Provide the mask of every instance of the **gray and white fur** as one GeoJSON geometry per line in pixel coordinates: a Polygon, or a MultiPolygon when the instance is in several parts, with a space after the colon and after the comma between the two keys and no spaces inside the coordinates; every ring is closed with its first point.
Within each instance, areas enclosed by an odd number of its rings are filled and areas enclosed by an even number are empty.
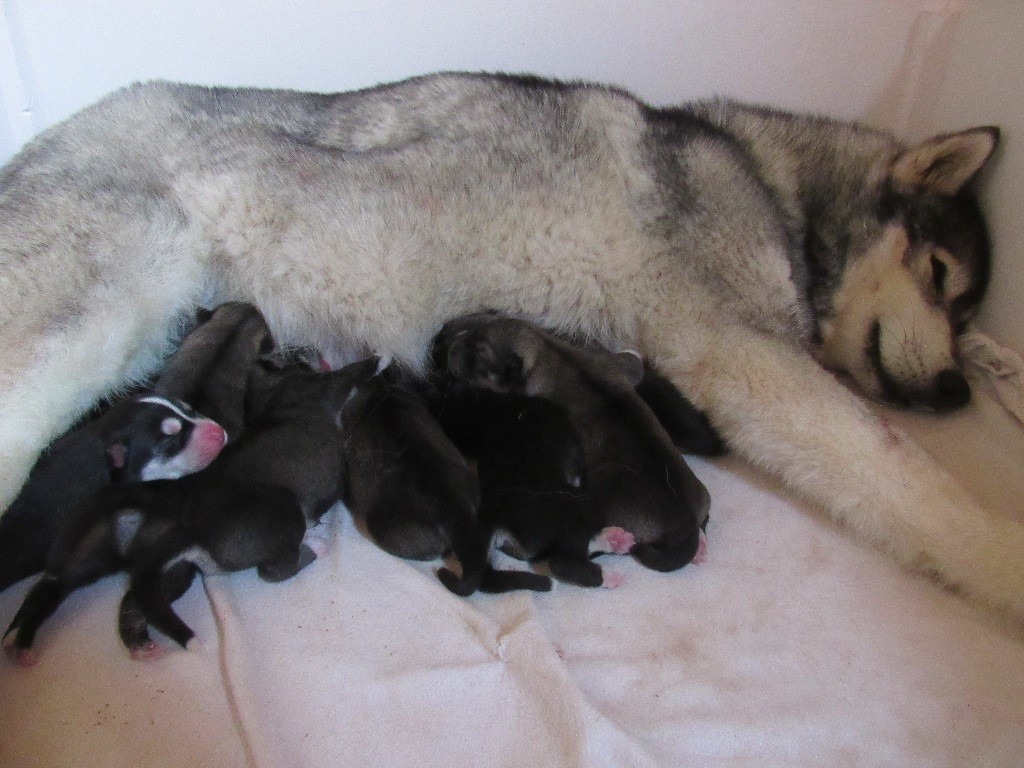
{"type": "Polygon", "coordinates": [[[999,132],[981,127],[906,145],[890,135],[850,124],[719,101],[656,109],[618,89],[516,76],[454,73],[427,76],[356,92],[323,94],[147,83],[120,90],[32,140],[0,173],[0,350],[0,505],[13,498],[41,449],[104,394],[157,368],[180,316],[227,300],[249,301],[261,310],[281,345],[321,348],[332,364],[366,349],[420,367],[431,339],[447,320],[490,307],[619,348],[634,348],[658,367],[702,410],[736,453],[777,476],[865,540],[989,603],[1024,617],[1024,526],[981,509],[925,452],[884,424],[824,368],[845,369],[867,395],[941,410],[962,404],[969,395],[957,351],[957,333],[975,312],[988,278],[988,246],[982,219],[968,186],[994,150],[999,132]]]}

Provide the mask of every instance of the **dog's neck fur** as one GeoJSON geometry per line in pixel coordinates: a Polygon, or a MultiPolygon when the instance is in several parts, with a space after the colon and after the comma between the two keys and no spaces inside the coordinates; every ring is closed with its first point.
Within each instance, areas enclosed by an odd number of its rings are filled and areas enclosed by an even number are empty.
{"type": "Polygon", "coordinates": [[[754,158],[754,169],[761,181],[776,194],[794,254],[802,255],[806,275],[796,275],[798,284],[803,283],[815,321],[819,321],[832,311],[832,298],[841,281],[851,247],[859,240],[876,235],[877,217],[870,215],[879,203],[892,162],[903,147],[889,135],[866,127],[817,116],[801,115],[725,100],[710,100],[693,106],[694,115],[707,121],[740,144],[754,158]]]}

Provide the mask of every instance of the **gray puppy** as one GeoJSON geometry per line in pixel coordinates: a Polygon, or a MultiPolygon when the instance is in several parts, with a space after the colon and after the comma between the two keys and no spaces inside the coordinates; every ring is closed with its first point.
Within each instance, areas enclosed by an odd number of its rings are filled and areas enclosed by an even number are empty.
{"type": "MultiPolygon", "coordinates": [[[[643,375],[643,365],[634,354],[617,355],[572,345],[524,321],[487,314],[479,314],[449,322],[438,337],[434,354],[446,361],[447,375],[456,382],[526,401],[515,409],[535,435],[539,450],[563,455],[555,466],[578,463],[583,510],[570,495],[571,508],[563,516],[567,535],[558,546],[552,568],[565,579],[590,586],[602,585],[601,569],[587,560],[589,541],[605,528],[624,529],[636,542],[629,550],[644,566],[663,571],[674,570],[692,561],[703,547],[703,531],[710,505],[710,495],[680,456],[669,435],[635,389],[643,375]],[[573,442],[558,417],[563,416],[579,441],[582,459],[573,463],[573,442]],[[538,412],[528,399],[546,400],[559,408],[555,413],[538,412]],[[556,432],[556,442],[550,446],[543,430],[545,423],[556,432]]],[[[552,513],[539,509],[534,512],[544,520],[536,520],[524,499],[498,515],[497,524],[508,525],[513,519],[514,534],[537,541],[537,527],[548,527],[552,513]]],[[[512,475],[493,492],[519,486],[515,468],[503,468],[503,475],[512,475]]],[[[486,466],[481,471],[493,475],[497,469],[486,466]]],[[[497,458],[509,457],[486,457],[485,465],[497,458]]]]}
{"type": "Polygon", "coordinates": [[[493,570],[487,560],[487,534],[478,523],[480,493],[476,478],[462,454],[443,431],[414,385],[396,366],[389,366],[376,376],[358,385],[342,411],[348,469],[345,502],[355,517],[363,521],[371,537],[383,550],[403,558],[430,560],[452,553],[461,565],[461,577],[444,567],[437,573],[443,584],[456,594],[467,595],[479,589],[495,592],[517,589],[550,590],[550,580],[539,574],[493,570]]]}

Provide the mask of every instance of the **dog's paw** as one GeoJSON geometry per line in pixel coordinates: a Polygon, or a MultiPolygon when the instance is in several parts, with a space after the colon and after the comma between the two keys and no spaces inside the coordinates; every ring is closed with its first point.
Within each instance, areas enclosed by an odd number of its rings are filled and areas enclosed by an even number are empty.
{"type": "Polygon", "coordinates": [[[616,571],[604,570],[601,588],[608,589],[615,589],[621,587],[624,582],[624,575],[616,571]]]}
{"type": "Polygon", "coordinates": [[[140,645],[134,646],[129,649],[129,654],[134,661],[147,662],[156,660],[162,657],[165,653],[164,649],[154,641],[150,640],[140,645]]]}
{"type": "Polygon", "coordinates": [[[591,541],[589,549],[590,554],[603,553],[622,555],[628,554],[635,544],[635,539],[633,535],[621,527],[612,526],[602,529],[591,541]]]}
{"type": "Polygon", "coordinates": [[[696,553],[690,563],[694,565],[699,565],[705,562],[707,558],[707,538],[702,530],[699,535],[699,541],[696,553]]]}
{"type": "Polygon", "coordinates": [[[30,648],[25,648],[9,645],[4,649],[10,659],[18,666],[24,668],[30,668],[36,666],[39,660],[39,656],[37,652],[30,648]]]}

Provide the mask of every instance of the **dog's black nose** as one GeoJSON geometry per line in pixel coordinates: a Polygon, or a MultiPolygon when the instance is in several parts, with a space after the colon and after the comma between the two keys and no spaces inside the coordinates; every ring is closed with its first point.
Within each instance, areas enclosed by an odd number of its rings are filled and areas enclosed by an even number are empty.
{"type": "Polygon", "coordinates": [[[970,388],[966,379],[960,371],[955,369],[948,369],[939,373],[936,379],[936,408],[943,410],[948,410],[962,407],[970,401],[970,388]]]}

